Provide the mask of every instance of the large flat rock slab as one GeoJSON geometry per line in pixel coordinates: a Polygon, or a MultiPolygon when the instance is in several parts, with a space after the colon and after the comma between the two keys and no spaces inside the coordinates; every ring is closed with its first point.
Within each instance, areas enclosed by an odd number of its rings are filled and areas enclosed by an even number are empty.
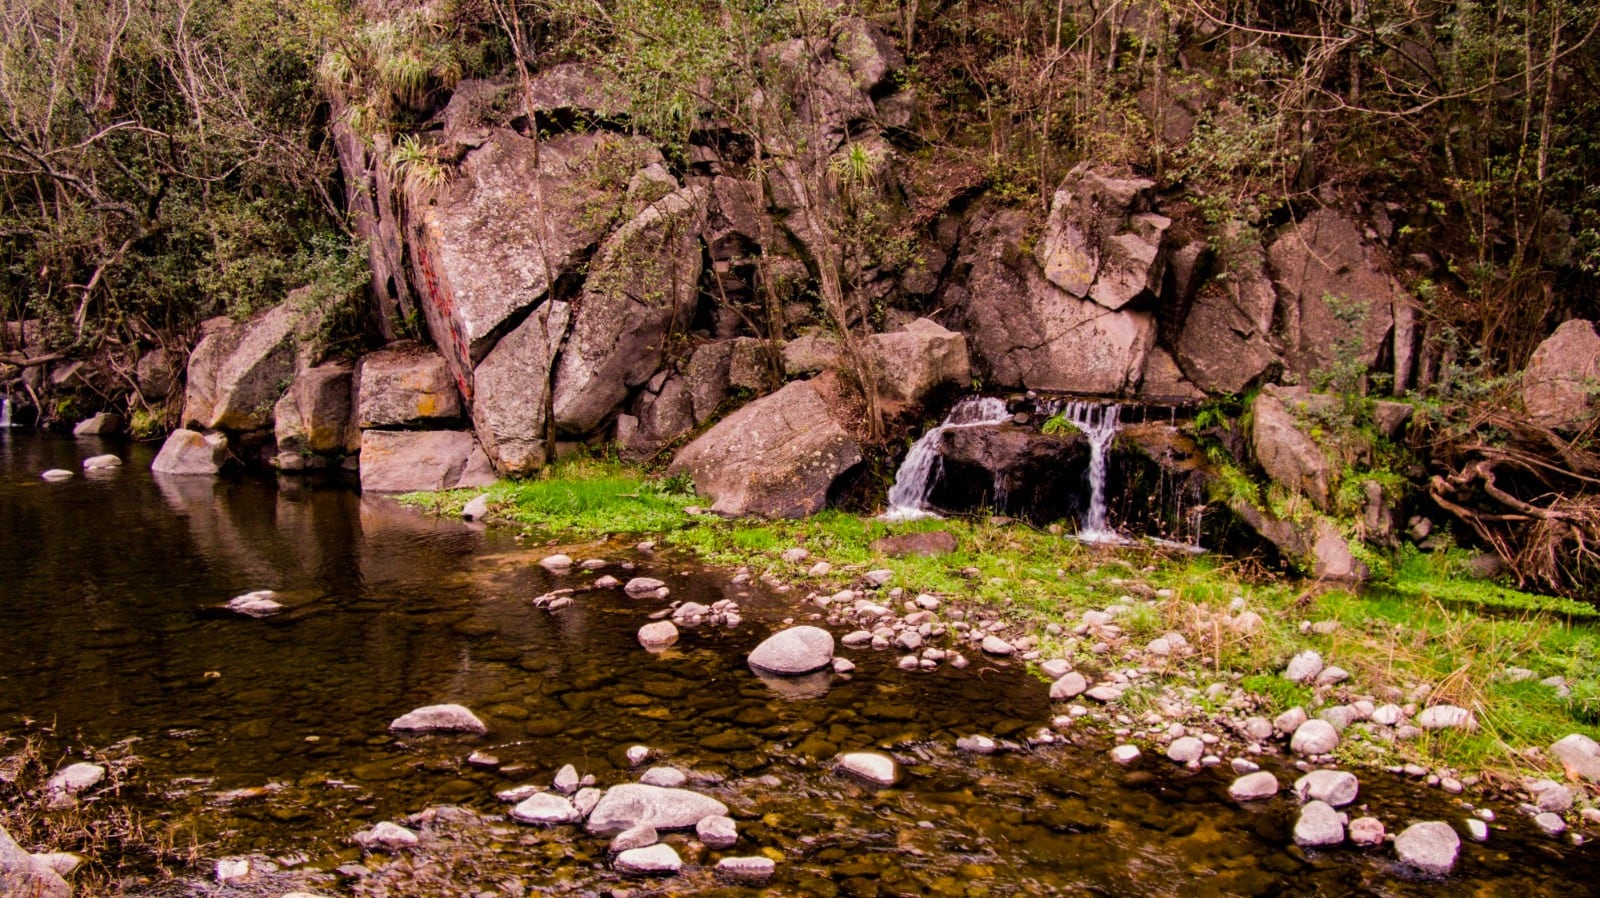
{"type": "Polygon", "coordinates": [[[690,475],[699,491],[713,499],[712,511],[733,516],[800,517],[820,511],[826,505],[829,488],[840,474],[863,461],[859,443],[834,419],[824,399],[810,381],[797,381],[770,395],[747,404],[680,451],[668,471],[690,475]]]}

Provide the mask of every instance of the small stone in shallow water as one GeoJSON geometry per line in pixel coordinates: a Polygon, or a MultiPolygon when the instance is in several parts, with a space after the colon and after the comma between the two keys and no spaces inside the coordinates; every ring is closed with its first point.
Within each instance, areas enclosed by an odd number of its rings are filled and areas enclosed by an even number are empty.
{"type": "Polygon", "coordinates": [[[41,473],[41,477],[47,481],[54,482],[59,482],[71,479],[74,475],[74,472],[66,469],[49,469],[41,473]]]}
{"type": "Polygon", "coordinates": [[[725,849],[733,846],[738,841],[737,826],[733,819],[723,815],[713,815],[702,819],[696,825],[696,834],[700,841],[710,849],[725,849]]]}
{"type": "Polygon", "coordinates": [[[458,704],[440,704],[418,708],[394,720],[390,725],[389,729],[400,731],[486,733],[487,726],[469,710],[458,704]]]}
{"type": "Polygon", "coordinates": [[[1368,847],[1380,844],[1384,841],[1386,832],[1385,827],[1381,820],[1371,816],[1358,818],[1350,822],[1348,829],[1348,836],[1351,842],[1359,846],[1368,847]]]}
{"type": "Polygon", "coordinates": [[[574,765],[569,763],[560,768],[553,779],[553,788],[562,794],[571,795],[578,789],[581,779],[574,765]]]}
{"type": "Polygon", "coordinates": [[[621,586],[622,582],[614,576],[610,575],[603,575],[594,581],[593,586],[598,589],[615,589],[621,586]]]}
{"type": "Polygon", "coordinates": [[[1460,838],[1448,824],[1436,821],[1413,824],[1397,836],[1394,845],[1397,855],[1402,863],[1426,873],[1441,875],[1449,873],[1455,864],[1460,848],[1460,838]]]}
{"type": "Polygon", "coordinates": [[[1230,766],[1234,773],[1240,775],[1256,772],[1260,770],[1260,766],[1254,762],[1244,758],[1235,758],[1230,761],[1230,766]]]}
{"type": "Polygon", "coordinates": [[[638,642],[648,651],[657,651],[668,648],[677,642],[679,637],[679,630],[671,620],[662,620],[650,623],[641,627],[637,635],[638,642]]]}
{"type": "Polygon", "coordinates": [[[818,627],[804,625],[788,628],[772,635],[757,646],[748,657],[749,665],[762,671],[780,675],[797,675],[809,673],[829,666],[833,656],[834,642],[832,634],[818,627]]]}
{"type": "Polygon", "coordinates": [[[848,674],[856,670],[856,666],[854,662],[842,657],[835,657],[832,662],[833,671],[837,674],[848,674]]]}
{"type": "Polygon", "coordinates": [[[726,857],[719,860],[715,867],[716,874],[727,879],[738,882],[762,882],[771,878],[775,872],[775,861],[767,857],[752,856],[748,857],[726,857]]]}
{"type": "Polygon", "coordinates": [[[614,862],[615,867],[619,872],[638,875],[667,875],[676,874],[683,866],[681,858],[671,846],[661,843],[645,847],[630,849],[619,853],[614,862]]]}
{"type": "Polygon", "coordinates": [[[662,766],[650,768],[639,777],[639,782],[649,785],[658,786],[666,788],[677,788],[687,782],[687,775],[682,771],[673,767],[662,766]]]}
{"type": "Polygon", "coordinates": [[[117,455],[103,454],[86,458],[82,464],[83,469],[92,471],[113,469],[122,466],[122,461],[117,455]]]}
{"type": "Polygon", "coordinates": [[[480,521],[487,517],[489,509],[487,494],[480,494],[467,502],[463,507],[461,516],[464,520],[473,521],[480,521]]]}
{"type": "Polygon", "coordinates": [[[858,777],[882,785],[893,785],[899,779],[899,771],[897,762],[887,755],[876,752],[852,752],[840,756],[837,762],[839,769],[858,777]]]}
{"type": "Polygon", "coordinates": [[[539,564],[547,570],[556,573],[561,573],[570,569],[573,564],[573,560],[570,556],[558,553],[546,557],[540,560],[539,564]]]}
{"type": "Polygon", "coordinates": [[[225,605],[226,609],[249,617],[260,618],[276,614],[284,608],[283,604],[277,601],[277,593],[271,590],[256,590],[233,598],[225,605]]]}
{"type": "Polygon", "coordinates": [[[1559,815],[1549,812],[1544,812],[1534,816],[1533,823],[1549,836],[1557,836],[1566,831],[1567,825],[1559,815]]]}
{"type": "Polygon", "coordinates": [[[1314,800],[1305,804],[1294,828],[1293,837],[1296,844],[1306,847],[1321,847],[1341,844],[1345,837],[1344,826],[1337,811],[1325,802],[1314,800]]]}
{"type": "Polygon", "coordinates": [[[1293,788],[1302,801],[1316,800],[1324,802],[1333,807],[1342,807],[1355,801],[1359,790],[1359,782],[1355,775],[1345,771],[1331,770],[1315,770],[1297,780],[1293,788]]]}
{"type": "Polygon", "coordinates": [[[1269,798],[1275,795],[1279,789],[1278,779],[1271,773],[1266,771],[1259,771],[1239,777],[1229,786],[1229,794],[1235,801],[1246,802],[1269,798]]]}
{"type": "Polygon", "coordinates": [[[641,823],[647,823],[659,829],[683,829],[692,827],[701,819],[707,816],[728,814],[727,806],[713,798],[686,789],[657,787],[639,783],[626,783],[606,789],[588,818],[587,829],[592,833],[614,833],[641,823]]]}
{"type": "Polygon", "coordinates": [[[1468,818],[1465,822],[1468,835],[1473,841],[1480,842],[1485,842],[1489,837],[1489,828],[1486,822],[1480,819],[1475,818],[1468,818]]]}
{"type": "Polygon", "coordinates": [[[1117,763],[1123,765],[1131,764],[1139,758],[1142,754],[1140,750],[1137,746],[1129,744],[1124,744],[1116,747],[1111,750],[1112,759],[1117,763]]]}
{"type": "Polygon", "coordinates": [[[637,766],[649,758],[651,753],[648,747],[641,745],[635,745],[629,747],[625,752],[625,757],[630,765],[637,766]]]}
{"type": "Polygon", "coordinates": [[[557,825],[577,822],[581,817],[576,808],[569,800],[553,793],[536,793],[516,805],[511,812],[511,817],[520,822],[534,824],[557,825]]]}
{"type": "Polygon", "coordinates": [[[415,832],[388,821],[383,821],[368,830],[358,833],[353,837],[355,842],[364,848],[370,850],[376,848],[396,849],[414,847],[418,844],[418,837],[415,832]]]}
{"type": "Polygon", "coordinates": [[[655,844],[659,841],[659,834],[655,828],[647,824],[641,824],[625,830],[615,836],[607,848],[611,853],[615,854],[634,849],[648,847],[655,844]]]}
{"type": "Polygon", "coordinates": [[[668,594],[668,589],[665,583],[658,579],[646,577],[635,577],[626,582],[623,592],[631,598],[638,599],[650,598],[665,599],[668,594]]]}
{"type": "Polygon", "coordinates": [[[956,745],[959,750],[975,754],[993,754],[997,749],[997,745],[993,739],[984,735],[970,735],[958,738],[956,745]]]}
{"type": "Polygon", "coordinates": [[[86,762],[79,762],[67,766],[56,773],[47,781],[46,790],[54,804],[59,804],[61,799],[74,797],[102,782],[106,775],[106,769],[102,766],[86,762]]]}

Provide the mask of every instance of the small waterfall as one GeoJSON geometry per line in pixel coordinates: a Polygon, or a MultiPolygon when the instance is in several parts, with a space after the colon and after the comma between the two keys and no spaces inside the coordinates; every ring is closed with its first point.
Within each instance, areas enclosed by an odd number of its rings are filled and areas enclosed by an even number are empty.
{"type": "Polygon", "coordinates": [[[9,397],[4,397],[0,399],[0,429],[12,428],[12,412],[11,401],[9,397]]]}
{"type": "Polygon", "coordinates": [[[1072,402],[1067,404],[1063,412],[1065,419],[1079,429],[1089,441],[1090,457],[1087,475],[1090,489],[1089,506],[1080,523],[1078,538],[1086,542],[1099,543],[1124,543],[1126,539],[1107,527],[1105,493],[1108,449],[1119,428],[1120,405],[1072,402]]]}
{"type": "Polygon", "coordinates": [[[879,518],[887,521],[910,520],[937,516],[927,508],[927,501],[940,471],[939,441],[943,433],[952,428],[999,424],[1011,418],[1003,400],[987,397],[966,397],[959,401],[938,426],[929,430],[912,446],[897,473],[895,482],[888,494],[889,509],[879,518]]]}

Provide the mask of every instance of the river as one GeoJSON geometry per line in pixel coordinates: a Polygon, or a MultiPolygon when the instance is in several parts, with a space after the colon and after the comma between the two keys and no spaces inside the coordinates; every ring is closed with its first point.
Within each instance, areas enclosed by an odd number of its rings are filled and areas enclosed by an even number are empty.
{"type": "MultiPolygon", "coordinates": [[[[900,672],[888,652],[845,651],[859,669],[808,695],[778,692],[749,672],[743,656],[787,619],[806,616],[794,598],[662,550],[644,553],[628,544],[529,545],[503,533],[418,513],[347,489],[274,484],[272,478],[158,478],[148,471],[152,446],[0,430],[0,732],[131,751],[151,819],[191,838],[201,859],[256,853],[311,876],[361,859],[349,836],[373,823],[449,803],[504,814],[495,791],[548,782],[569,761],[604,787],[637,777],[622,753],[639,743],[732,807],[741,831],[735,850],[707,853],[676,879],[646,883],[663,894],[967,895],[1577,895],[1600,880],[1596,851],[1541,837],[1508,805],[1487,844],[1466,843],[1456,873],[1437,882],[1397,869],[1391,848],[1304,851],[1291,844],[1296,805],[1288,796],[1244,809],[1227,800],[1228,766],[1188,772],[1151,753],[1128,769],[1107,759],[1108,735],[1029,747],[1022,743],[1052,717],[1045,686],[1015,664],[985,661],[963,670],[900,672]],[[619,590],[582,590],[559,612],[533,607],[533,596],[627,568],[667,581],[675,599],[738,601],[742,624],[689,630],[671,651],[650,655],[634,633],[664,602],[628,600],[619,590]],[[481,737],[391,735],[387,723],[414,706],[455,701],[475,709],[491,728],[481,737]],[[875,789],[829,769],[837,751],[887,749],[904,764],[905,780],[893,789],[875,789]],[[717,856],[761,853],[780,860],[768,887],[716,885],[708,869],[717,856]],[[229,597],[260,588],[278,590],[288,610],[270,619],[246,619],[220,610],[229,597]],[[535,562],[552,551],[608,560],[606,570],[552,576],[535,562]],[[955,739],[973,733],[1017,744],[991,757],[959,753],[955,739]],[[84,474],[81,459],[107,450],[125,457],[124,468],[84,474]],[[55,466],[80,472],[67,483],[46,483],[38,473],[55,466]],[[493,755],[493,765],[467,763],[473,751],[493,755]]],[[[605,840],[571,828],[521,828],[473,862],[482,882],[581,895],[626,886],[605,862],[605,840]]],[[[1363,772],[1361,803],[1396,831],[1414,819],[1465,820],[1454,799],[1379,772],[1363,772]]],[[[1271,759],[1262,762],[1290,783],[1299,772],[1271,759]]],[[[360,889],[343,877],[322,890],[360,889]]],[[[182,875],[208,876],[204,862],[182,875]]]]}

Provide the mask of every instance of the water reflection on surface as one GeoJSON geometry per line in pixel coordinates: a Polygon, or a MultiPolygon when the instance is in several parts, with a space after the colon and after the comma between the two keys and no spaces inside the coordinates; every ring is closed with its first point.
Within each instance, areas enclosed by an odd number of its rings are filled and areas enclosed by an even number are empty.
{"type": "MultiPolygon", "coordinates": [[[[1182,772],[1151,758],[1129,770],[1107,763],[1100,740],[975,758],[954,751],[956,737],[978,732],[1017,742],[1050,719],[1045,688],[1015,665],[981,662],[966,671],[899,672],[887,656],[852,652],[857,675],[766,684],[742,663],[745,653],[787,618],[806,616],[792,601],[664,553],[647,557],[610,543],[561,547],[573,556],[610,558],[611,569],[555,578],[533,563],[551,550],[337,489],[277,488],[270,480],[152,477],[149,447],[14,434],[0,435],[0,609],[0,728],[19,731],[32,719],[100,746],[135,737],[143,775],[167,793],[159,813],[200,819],[209,852],[305,853],[313,867],[351,859],[347,836],[367,823],[450,802],[497,812],[494,790],[545,782],[568,761],[606,785],[633,778],[622,751],[636,742],[653,747],[660,761],[695,771],[700,787],[730,803],[740,820],[740,854],[771,850],[782,856],[777,894],[873,895],[1581,894],[1599,871],[1592,852],[1538,837],[1512,812],[1488,846],[1467,844],[1458,874],[1445,882],[1414,881],[1393,868],[1388,849],[1305,853],[1290,844],[1295,807],[1286,799],[1243,810],[1226,801],[1223,771],[1182,772]],[[660,655],[643,652],[633,633],[662,603],[582,587],[625,563],[668,582],[675,598],[739,601],[745,622],[735,629],[698,628],[660,655]],[[491,726],[480,738],[391,736],[387,721],[418,705],[451,701],[472,706],[491,726]],[[834,753],[853,748],[891,749],[907,767],[901,788],[874,790],[829,771],[834,753]],[[112,448],[129,462],[113,475],[47,485],[36,474],[112,448]],[[263,587],[278,590],[289,609],[272,619],[248,620],[219,610],[231,596],[263,587]],[[556,586],[579,587],[575,604],[554,613],[532,607],[530,598],[556,586]],[[496,770],[465,763],[475,749],[498,757],[496,770]]],[[[580,891],[610,882],[602,841],[563,830],[518,830],[519,847],[489,865],[542,888],[580,891]]],[[[1363,799],[1395,831],[1413,818],[1463,819],[1465,811],[1376,773],[1363,775],[1363,799]]],[[[667,888],[683,894],[710,887],[712,854],[667,888]]]]}

